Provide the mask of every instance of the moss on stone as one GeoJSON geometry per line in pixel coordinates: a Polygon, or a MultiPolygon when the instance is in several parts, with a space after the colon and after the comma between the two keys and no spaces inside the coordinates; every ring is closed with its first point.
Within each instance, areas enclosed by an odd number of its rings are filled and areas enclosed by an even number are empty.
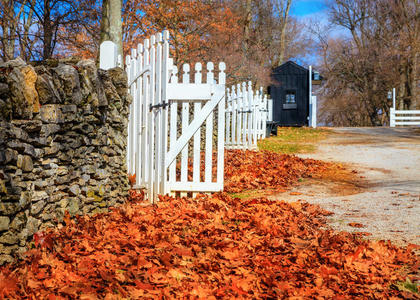
{"type": "Polygon", "coordinates": [[[3,180],[0,179],[0,192],[7,195],[8,194],[7,189],[3,180]]]}
{"type": "Polygon", "coordinates": [[[87,195],[86,193],[87,197],[95,199],[94,200],[94,202],[101,202],[103,199],[102,195],[97,195],[97,193],[93,190],[88,190],[87,195]]]}

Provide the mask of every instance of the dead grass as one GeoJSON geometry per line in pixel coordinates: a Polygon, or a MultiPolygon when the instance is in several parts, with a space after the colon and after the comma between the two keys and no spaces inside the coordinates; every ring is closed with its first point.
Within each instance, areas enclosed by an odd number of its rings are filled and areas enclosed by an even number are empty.
{"type": "Polygon", "coordinates": [[[330,193],[339,196],[346,196],[360,193],[367,188],[367,184],[364,177],[359,176],[357,171],[348,166],[343,165],[338,163],[333,163],[330,168],[321,173],[314,174],[312,177],[312,180],[321,182],[326,183],[330,183],[329,187],[330,193]]]}
{"type": "Polygon", "coordinates": [[[300,153],[310,153],[316,151],[316,142],[317,142],[327,137],[330,132],[329,130],[321,128],[316,129],[304,127],[278,127],[277,136],[275,136],[262,140],[258,142],[258,146],[260,150],[265,150],[274,152],[279,153],[291,154],[300,153]]]}
{"type": "Polygon", "coordinates": [[[234,198],[238,198],[242,200],[247,200],[255,198],[266,197],[280,193],[286,192],[288,190],[286,189],[282,190],[274,189],[256,189],[252,190],[247,190],[242,192],[234,193],[228,193],[230,196],[234,198]]]}

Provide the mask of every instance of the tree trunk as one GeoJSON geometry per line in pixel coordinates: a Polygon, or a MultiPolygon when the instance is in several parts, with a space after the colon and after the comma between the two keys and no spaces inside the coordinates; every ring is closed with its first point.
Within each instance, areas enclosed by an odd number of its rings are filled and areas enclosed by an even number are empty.
{"type": "Polygon", "coordinates": [[[283,17],[283,21],[281,25],[280,42],[279,56],[279,60],[278,65],[281,65],[284,61],[285,54],[286,38],[286,32],[288,21],[288,17],[292,1],[293,0],[287,0],[286,8],[285,8],[283,17]]]}
{"type": "Polygon", "coordinates": [[[246,57],[248,54],[249,56],[250,40],[250,33],[252,17],[252,0],[246,0],[245,11],[244,30],[244,47],[246,57]]]}
{"type": "Polygon", "coordinates": [[[419,53],[420,49],[420,43],[419,39],[420,33],[420,2],[415,0],[415,20],[414,31],[413,35],[414,35],[413,41],[414,45],[410,48],[412,49],[411,53],[412,67],[412,75],[410,79],[412,90],[411,109],[420,109],[420,93],[419,84],[420,86],[419,79],[420,81],[419,74],[418,63],[420,59],[419,53]]]}
{"type": "Polygon", "coordinates": [[[395,109],[403,110],[405,109],[404,104],[404,100],[406,92],[405,91],[405,86],[406,88],[405,81],[405,66],[401,65],[400,68],[400,77],[399,84],[398,95],[396,103],[397,108],[395,109]]]}
{"type": "Polygon", "coordinates": [[[122,0],[103,0],[102,8],[101,31],[100,39],[100,43],[109,40],[113,42],[117,45],[118,50],[118,54],[123,57],[122,32],[122,0]]]}
{"type": "Polygon", "coordinates": [[[413,57],[413,64],[412,77],[410,78],[411,82],[412,92],[411,106],[410,108],[414,110],[416,109],[420,109],[419,90],[418,66],[419,54],[414,52],[413,57]]]}
{"type": "Polygon", "coordinates": [[[44,0],[44,4],[43,25],[43,42],[44,46],[43,51],[43,59],[45,60],[51,58],[52,54],[52,48],[53,30],[51,20],[51,13],[50,0],[44,0]]]}
{"type": "Polygon", "coordinates": [[[3,57],[5,61],[10,60],[14,58],[14,45],[15,39],[14,41],[16,27],[15,24],[15,1],[5,1],[3,4],[4,8],[2,16],[2,29],[3,33],[1,38],[3,49],[3,57]]]}
{"type": "Polygon", "coordinates": [[[34,8],[36,3],[36,0],[31,0],[30,2],[28,15],[26,20],[23,26],[23,30],[22,34],[19,38],[20,52],[25,61],[29,61],[32,56],[32,52],[35,41],[30,39],[30,28],[33,23],[32,20],[34,12],[34,8]]]}

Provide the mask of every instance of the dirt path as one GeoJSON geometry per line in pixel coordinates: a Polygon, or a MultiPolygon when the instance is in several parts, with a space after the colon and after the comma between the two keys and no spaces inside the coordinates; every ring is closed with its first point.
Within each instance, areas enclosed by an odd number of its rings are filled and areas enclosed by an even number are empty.
{"type": "Polygon", "coordinates": [[[302,200],[317,204],[335,213],[330,218],[332,228],[340,230],[371,233],[369,238],[391,240],[396,243],[404,245],[410,243],[420,244],[420,129],[398,128],[336,128],[328,138],[318,143],[318,149],[315,153],[298,155],[303,157],[343,163],[350,168],[357,170],[357,175],[360,181],[349,183],[339,183],[332,181],[308,179],[288,193],[284,193],[273,198],[291,201],[302,200]],[[358,228],[352,227],[349,223],[361,224],[365,227],[358,228]]]}

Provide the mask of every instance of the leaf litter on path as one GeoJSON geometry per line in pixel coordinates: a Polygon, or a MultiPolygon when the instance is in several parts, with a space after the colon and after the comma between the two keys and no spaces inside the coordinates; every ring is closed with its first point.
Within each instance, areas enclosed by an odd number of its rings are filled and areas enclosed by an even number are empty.
{"type": "Polygon", "coordinates": [[[302,159],[296,156],[265,151],[252,151],[230,150],[225,153],[225,192],[235,193],[253,189],[283,189],[297,183],[300,178],[305,177],[312,177],[320,174],[333,167],[333,164],[311,159],[302,159]]]}
{"type": "Polygon", "coordinates": [[[110,299],[173,298],[229,299],[234,298],[283,298],[296,296],[323,297],[387,298],[394,296],[410,297],[411,293],[392,287],[393,282],[415,281],[416,277],[410,276],[419,265],[419,260],[411,252],[416,247],[399,248],[382,241],[365,241],[352,234],[324,229],[326,212],[319,207],[301,202],[289,203],[261,198],[240,201],[224,193],[209,195],[198,195],[195,199],[162,197],[156,205],[143,206],[143,195],[132,192],[131,201],[105,214],[79,217],[70,221],[60,230],[47,232],[35,248],[31,249],[24,260],[13,266],[3,267],[0,272],[0,297],[6,298],[57,299],[77,298],[88,295],[93,297],[110,299]]]}
{"type": "MultiPolygon", "coordinates": [[[[190,298],[194,299],[271,298],[305,297],[310,298],[391,298],[396,297],[415,298],[419,295],[400,287],[402,282],[418,282],[419,257],[414,254],[420,246],[397,247],[388,242],[362,240],[361,235],[332,231],[326,224],[325,216],[331,214],[317,206],[298,201],[290,203],[259,198],[241,200],[224,193],[209,195],[200,194],[195,198],[172,198],[164,195],[157,204],[152,205],[143,200],[143,194],[131,191],[130,201],[108,213],[70,219],[67,214],[63,228],[36,234],[33,247],[23,261],[0,268],[0,298],[57,299],[153,299],[190,298]]],[[[328,164],[312,160],[304,160],[291,156],[232,151],[227,153],[226,174],[227,190],[232,191],[258,187],[281,189],[293,184],[301,177],[324,171],[328,164]],[[265,175],[272,176],[264,180],[265,175]]]]}

